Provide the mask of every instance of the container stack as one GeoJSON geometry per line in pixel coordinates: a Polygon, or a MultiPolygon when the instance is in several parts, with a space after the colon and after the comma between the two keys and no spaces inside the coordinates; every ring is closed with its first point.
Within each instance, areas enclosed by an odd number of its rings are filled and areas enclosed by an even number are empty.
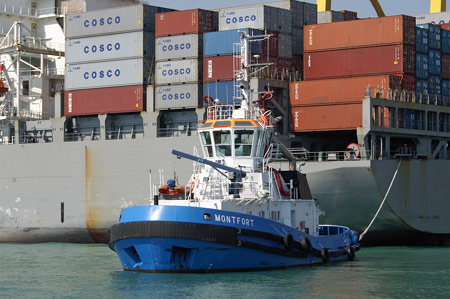
{"type": "Polygon", "coordinates": [[[202,103],[203,57],[203,33],[217,30],[218,26],[218,17],[217,12],[199,9],[188,10],[157,14],[156,21],[156,40],[155,51],[156,67],[155,110],[181,109],[201,107],[202,103]]]}
{"type": "Polygon", "coordinates": [[[442,37],[441,49],[442,53],[441,58],[441,64],[442,62],[441,71],[442,71],[441,76],[442,80],[441,81],[441,94],[446,97],[450,97],[450,24],[441,24],[441,39],[442,37]]]}
{"type": "Polygon", "coordinates": [[[64,109],[67,116],[91,115],[98,114],[139,112],[144,110],[144,88],[152,73],[151,68],[154,55],[155,25],[155,13],[170,9],[139,4],[131,6],[68,15],[65,23],[66,43],[65,98],[64,109]]]}
{"type": "Polygon", "coordinates": [[[415,91],[416,87],[416,35],[415,18],[407,16],[395,16],[382,18],[358,20],[308,26],[304,27],[309,37],[304,40],[304,81],[291,83],[292,129],[297,132],[302,132],[314,130],[350,130],[362,125],[361,113],[364,91],[367,86],[415,91]],[[331,117],[331,115],[345,115],[350,117],[331,117]]]}

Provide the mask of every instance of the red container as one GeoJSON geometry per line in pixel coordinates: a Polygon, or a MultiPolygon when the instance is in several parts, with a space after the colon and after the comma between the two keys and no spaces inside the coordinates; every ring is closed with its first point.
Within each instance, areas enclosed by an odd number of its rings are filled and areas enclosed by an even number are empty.
{"type": "Polygon", "coordinates": [[[343,130],[352,130],[362,126],[362,103],[353,103],[355,104],[331,105],[320,105],[296,107],[291,107],[291,123],[292,131],[297,132],[320,131],[343,130]]]}
{"type": "Polygon", "coordinates": [[[302,105],[304,106],[332,104],[355,103],[361,103],[367,88],[370,84],[371,91],[372,96],[375,88],[389,89],[402,89],[403,82],[407,82],[412,85],[410,77],[414,78],[414,90],[410,86],[410,91],[415,90],[415,77],[411,75],[406,76],[386,75],[380,75],[378,76],[354,77],[347,78],[329,79],[294,82],[290,83],[290,102],[291,106],[297,106],[302,105]]]}
{"type": "Polygon", "coordinates": [[[218,26],[218,16],[216,12],[200,9],[191,9],[193,10],[176,11],[156,14],[155,25],[155,35],[156,37],[194,33],[201,33],[213,31],[216,31],[218,26]]]}
{"type": "Polygon", "coordinates": [[[204,82],[221,81],[226,81],[233,80],[234,76],[233,71],[233,57],[231,54],[226,56],[219,56],[204,58],[203,61],[203,70],[204,82]]]}
{"type": "Polygon", "coordinates": [[[378,45],[405,44],[415,45],[416,39],[416,25],[414,17],[401,15],[399,16],[357,20],[353,21],[311,25],[304,27],[304,52],[311,52],[335,49],[352,48],[366,47],[378,45]]]}
{"type": "Polygon", "coordinates": [[[358,20],[356,19],[358,19],[357,14],[357,12],[350,11],[346,10],[342,10],[338,12],[345,14],[344,15],[344,21],[358,20]]]}
{"type": "Polygon", "coordinates": [[[450,80],[450,55],[448,54],[442,54],[441,59],[442,80],[443,79],[450,80]]]}
{"type": "Polygon", "coordinates": [[[450,23],[444,23],[446,24],[442,24],[440,25],[442,29],[446,30],[450,30],[450,23]]]}
{"type": "Polygon", "coordinates": [[[135,86],[126,86],[103,88],[80,90],[65,91],[64,96],[64,115],[69,116],[103,114],[138,112],[144,111],[143,100],[143,85],[137,85],[135,86]]]}
{"type": "Polygon", "coordinates": [[[406,73],[415,74],[415,47],[407,45],[391,45],[365,48],[348,49],[320,52],[304,53],[304,80],[324,78],[331,78],[351,76],[362,76],[379,74],[406,73]]]}

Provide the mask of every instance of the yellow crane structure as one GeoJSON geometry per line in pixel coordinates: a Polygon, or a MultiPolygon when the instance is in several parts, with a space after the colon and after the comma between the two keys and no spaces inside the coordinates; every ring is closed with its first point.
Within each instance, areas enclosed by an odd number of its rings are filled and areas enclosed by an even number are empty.
{"type": "MultiPolygon", "coordinates": [[[[446,0],[430,0],[430,13],[445,12],[446,10],[446,0]]],[[[318,12],[327,11],[331,10],[331,0],[316,0],[318,12]]],[[[385,15],[381,6],[378,0],[370,0],[379,18],[380,17],[384,17],[385,15]]]]}

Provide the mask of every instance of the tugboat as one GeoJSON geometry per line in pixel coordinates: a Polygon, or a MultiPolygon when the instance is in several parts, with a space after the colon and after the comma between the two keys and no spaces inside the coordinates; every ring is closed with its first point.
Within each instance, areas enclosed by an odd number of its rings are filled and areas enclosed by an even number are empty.
{"type": "MultiPolygon", "coordinates": [[[[206,120],[198,130],[204,158],[173,150],[172,154],[180,158],[186,158],[194,161],[194,169],[183,200],[154,198],[152,205],[130,207],[122,210],[118,224],[113,225],[110,230],[110,248],[117,253],[124,270],[151,272],[205,272],[250,271],[282,268],[347,260],[354,260],[359,238],[347,227],[335,225],[319,225],[319,216],[323,214],[312,197],[305,175],[298,170],[278,171],[269,166],[272,150],[271,142],[274,129],[274,120],[264,104],[273,97],[269,91],[253,102],[248,97],[248,55],[241,54],[243,72],[237,77],[241,84],[242,103],[238,109],[233,105],[223,105],[216,100],[208,107],[206,120]]],[[[252,38],[242,33],[241,53],[245,53],[252,38]]]]}

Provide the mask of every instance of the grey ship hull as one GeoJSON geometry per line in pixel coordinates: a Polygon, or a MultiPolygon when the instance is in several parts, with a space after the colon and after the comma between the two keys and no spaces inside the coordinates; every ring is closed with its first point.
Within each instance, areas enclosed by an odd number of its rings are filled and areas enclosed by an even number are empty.
{"type": "MultiPolygon", "coordinates": [[[[179,160],[169,153],[173,148],[190,153],[197,144],[197,136],[183,137],[104,141],[11,145],[0,147],[0,156],[8,158],[1,161],[0,174],[0,242],[42,242],[53,241],[76,242],[108,242],[108,228],[118,220],[121,209],[128,206],[148,204],[150,199],[150,183],[149,173],[151,169],[153,183],[159,183],[159,169],[164,169],[165,179],[172,178],[175,172],[181,184],[188,180],[192,171],[192,164],[186,160],[179,160]]],[[[448,175],[450,171],[450,161],[443,160],[404,161],[385,205],[365,241],[372,244],[399,244],[407,242],[408,238],[428,244],[449,244],[450,228],[450,215],[448,175]]],[[[395,171],[398,160],[367,160],[363,161],[321,162],[308,162],[302,169],[306,174],[314,197],[318,199],[320,206],[326,213],[320,222],[346,225],[361,232],[369,223],[381,202],[395,171]]]]}

